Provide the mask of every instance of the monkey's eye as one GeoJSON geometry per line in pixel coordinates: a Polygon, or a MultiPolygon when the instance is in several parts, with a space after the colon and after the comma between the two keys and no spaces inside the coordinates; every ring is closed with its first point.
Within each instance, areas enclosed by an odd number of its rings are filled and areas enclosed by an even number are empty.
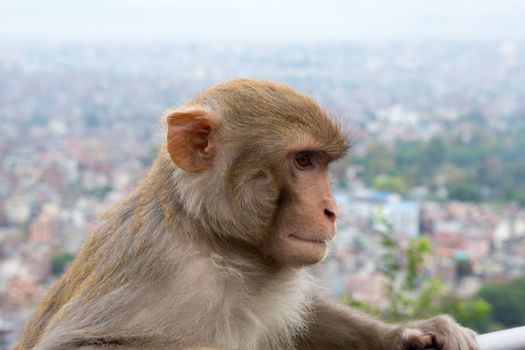
{"type": "Polygon", "coordinates": [[[295,166],[299,169],[304,169],[312,166],[313,165],[310,152],[301,152],[297,154],[296,153],[294,160],[295,166]]]}

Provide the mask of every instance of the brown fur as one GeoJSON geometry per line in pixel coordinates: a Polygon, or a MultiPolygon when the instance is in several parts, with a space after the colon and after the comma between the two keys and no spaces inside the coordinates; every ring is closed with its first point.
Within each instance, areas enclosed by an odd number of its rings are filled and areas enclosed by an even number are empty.
{"type": "Polygon", "coordinates": [[[448,319],[424,321],[406,327],[387,325],[333,303],[323,297],[303,266],[321,260],[325,245],[305,243],[302,239],[325,240],[333,236],[337,211],[330,193],[326,174],[329,161],[343,155],[347,148],[347,137],[312,99],[278,83],[246,80],[238,80],[219,85],[204,92],[185,106],[168,114],[168,143],[160,151],[147,178],[126,198],[103,215],[99,227],[87,237],[77,257],[67,272],[48,292],[28,322],[15,349],[174,349],[208,347],[224,349],[401,349],[431,339],[421,332],[430,332],[453,349],[475,349],[470,334],[448,319]],[[304,150],[313,152],[315,165],[305,171],[294,169],[294,155],[304,150]]]}

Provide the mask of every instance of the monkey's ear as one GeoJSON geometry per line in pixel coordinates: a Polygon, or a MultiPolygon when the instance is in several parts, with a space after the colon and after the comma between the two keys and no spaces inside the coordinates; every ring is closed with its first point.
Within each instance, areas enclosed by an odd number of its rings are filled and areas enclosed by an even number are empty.
{"type": "Polygon", "coordinates": [[[216,146],[214,142],[214,133],[216,125],[216,118],[207,110],[195,108],[196,109],[183,110],[175,111],[170,113],[167,118],[167,149],[172,159],[178,167],[189,172],[198,172],[211,167],[216,151],[216,146]]]}

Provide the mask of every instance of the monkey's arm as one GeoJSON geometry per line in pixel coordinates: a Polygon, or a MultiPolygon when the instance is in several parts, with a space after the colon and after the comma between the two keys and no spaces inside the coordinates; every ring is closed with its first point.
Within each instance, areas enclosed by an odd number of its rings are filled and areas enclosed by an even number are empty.
{"type": "Polygon", "coordinates": [[[416,321],[398,325],[390,325],[360,312],[349,308],[341,304],[331,301],[325,297],[316,296],[313,305],[311,325],[308,332],[298,340],[297,349],[304,350],[324,349],[329,350],[351,350],[355,349],[386,350],[422,349],[433,346],[437,349],[470,350],[478,349],[475,339],[475,332],[462,327],[451,318],[447,316],[439,316],[428,320],[416,321]]]}
{"type": "Polygon", "coordinates": [[[313,303],[312,318],[310,327],[308,331],[299,341],[297,349],[304,350],[313,350],[324,349],[328,350],[349,349],[383,349],[383,344],[387,342],[395,327],[374,319],[364,314],[351,309],[328,299],[316,296],[313,303]]]}

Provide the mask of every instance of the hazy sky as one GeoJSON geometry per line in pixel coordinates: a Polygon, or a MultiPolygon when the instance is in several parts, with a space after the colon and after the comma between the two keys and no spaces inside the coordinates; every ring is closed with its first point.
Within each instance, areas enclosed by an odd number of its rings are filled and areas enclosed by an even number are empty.
{"type": "Polygon", "coordinates": [[[306,0],[99,0],[0,0],[0,41],[39,40],[92,40],[96,41],[107,40],[127,41],[138,40],[168,40],[172,41],[223,40],[315,41],[326,40],[358,40],[363,41],[397,39],[406,40],[434,38],[468,40],[525,40],[525,0],[324,0],[320,1],[306,0]]]}

